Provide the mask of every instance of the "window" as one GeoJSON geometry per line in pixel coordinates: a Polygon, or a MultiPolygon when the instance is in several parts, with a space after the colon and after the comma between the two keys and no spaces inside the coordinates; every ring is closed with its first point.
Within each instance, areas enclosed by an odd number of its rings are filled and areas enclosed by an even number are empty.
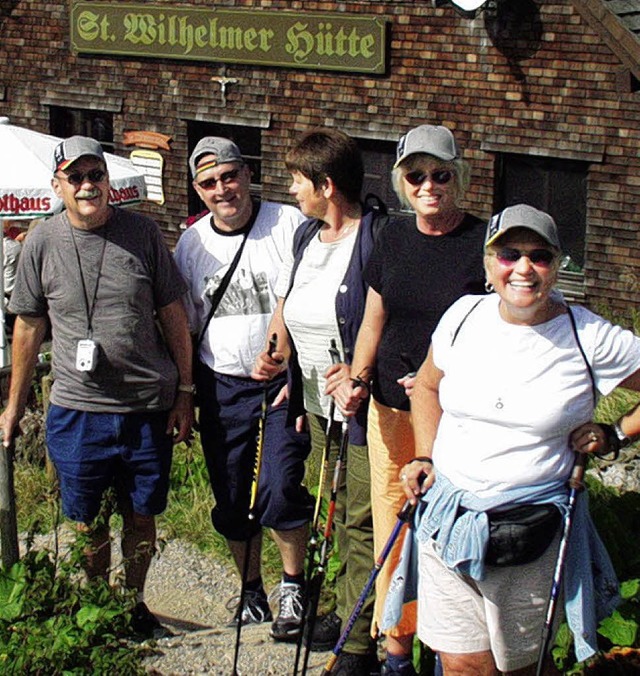
{"type": "Polygon", "coordinates": [[[362,154],[365,172],[363,190],[363,198],[370,194],[374,194],[382,200],[390,213],[398,213],[402,210],[399,200],[392,187],[391,178],[391,172],[396,159],[396,142],[368,139],[356,139],[362,154]]]}
{"type": "MultiPolygon", "coordinates": [[[[257,196],[261,195],[261,166],[262,162],[261,147],[261,130],[257,128],[234,125],[198,122],[188,122],[188,157],[199,141],[206,136],[218,136],[230,139],[237,144],[251,171],[251,193],[257,196]]],[[[188,195],[188,216],[193,216],[207,209],[192,186],[192,179],[189,167],[187,167],[188,195]]]]}
{"type": "Polygon", "coordinates": [[[501,154],[497,156],[496,187],[496,211],[518,203],[526,203],[551,214],[557,224],[564,253],[570,256],[572,265],[580,269],[584,266],[586,218],[588,162],[510,154],[501,154]]]}
{"type": "Polygon", "coordinates": [[[53,135],[64,138],[75,135],[81,135],[90,137],[99,141],[106,152],[113,152],[114,147],[113,136],[113,113],[97,110],[90,110],[78,109],[56,106],[50,106],[50,130],[53,135]]]}

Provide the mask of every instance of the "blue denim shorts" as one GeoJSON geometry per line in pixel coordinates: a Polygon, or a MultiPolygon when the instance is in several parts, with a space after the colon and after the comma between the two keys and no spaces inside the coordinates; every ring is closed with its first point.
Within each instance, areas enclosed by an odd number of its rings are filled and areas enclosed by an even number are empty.
{"type": "Polygon", "coordinates": [[[48,410],[46,438],[50,457],[56,469],[60,486],[63,512],[69,519],[88,524],[99,514],[103,493],[111,486],[117,484],[120,499],[125,498],[134,513],[147,516],[159,514],[166,508],[173,445],[171,436],[166,433],[169,412],[99,413],[74,410],[51,404],[48,410]]]}

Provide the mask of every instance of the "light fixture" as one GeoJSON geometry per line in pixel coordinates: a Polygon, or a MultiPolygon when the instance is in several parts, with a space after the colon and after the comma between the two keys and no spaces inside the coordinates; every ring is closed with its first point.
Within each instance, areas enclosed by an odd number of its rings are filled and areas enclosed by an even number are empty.
{"type": "Polygon", "coordinates": [[[461,10],[462,15],[468,18],[473,18],[475,14],[482,6],[488,2],[488,0],[432,0],[433,6],[437,8],[447,4],[452,4],[456,9],[461,10]]]}

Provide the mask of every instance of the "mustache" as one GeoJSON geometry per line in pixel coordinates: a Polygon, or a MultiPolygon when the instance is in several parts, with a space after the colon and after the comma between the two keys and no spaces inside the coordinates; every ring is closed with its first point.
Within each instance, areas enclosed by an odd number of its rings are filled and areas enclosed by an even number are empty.
{"type": "Polygon", "coordinates": [[[79,190],[76,194],[76,199],[92,199],[100,195],[100,191],[97,189],[93,189],[89,190],[79,190]]]}

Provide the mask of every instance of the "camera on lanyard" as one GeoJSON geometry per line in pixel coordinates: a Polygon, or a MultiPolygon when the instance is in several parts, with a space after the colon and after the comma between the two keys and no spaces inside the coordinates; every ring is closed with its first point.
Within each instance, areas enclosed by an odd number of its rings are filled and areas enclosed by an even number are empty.
{"type": "Polygon", "coordinates": [[[84,339],[77,342],[76,363],[76,369],[81,372],[93,372],[97,366],[98,356],[98,346],[96,342],[91,339],[84,339]]]}

